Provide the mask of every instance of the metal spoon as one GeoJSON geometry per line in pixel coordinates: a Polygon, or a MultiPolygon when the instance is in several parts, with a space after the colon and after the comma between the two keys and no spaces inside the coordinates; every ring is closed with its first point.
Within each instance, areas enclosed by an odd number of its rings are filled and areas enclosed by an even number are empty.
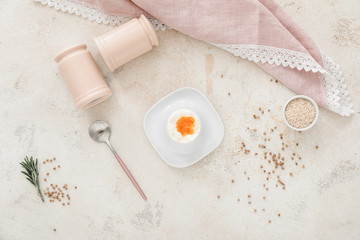
{"type": "Polygon", "coordinates": [[[115,156],[121,166],[129,178],[140,194],[146,202],[147,198],[128,169],[124,163],[118,155],[112,146],[110,142],[111,130],[109,124],[104,121],[96,121],[90,125],[89,130],[89,134],[92,139],[97,142],[99,142],[106,143],[115,156]]]}

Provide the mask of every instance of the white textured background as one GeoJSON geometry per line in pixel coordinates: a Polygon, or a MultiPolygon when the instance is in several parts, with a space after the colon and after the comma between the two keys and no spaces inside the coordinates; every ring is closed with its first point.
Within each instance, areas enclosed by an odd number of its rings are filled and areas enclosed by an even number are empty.
{"type": "MultiPolygon", "coordinates": [[[[356,0],[279,1],[285,8],[315,40],[324,51],[342,66],[353,102],[355,113],[348,119],[321,108],[318,124],[311,131],[300,134],[287,131],[280,119],[280,110],[284,102],[294,94],[280,84],[269,81],[270,77],[254,64],[232,56],[228,53],[202,42],[192,39],[172,30],[158,32],[161,46],[127,64],[113,74],[108,71],[92,40],[113,28],[92,23],[79,17],[61,13],[30,1],[12,0],[0,0],[0,189],[0,240],[33,239],[360,239],[360,140],[360,73],[360,2],[356,0]],[[175,169],[168,166],[159,158],[146,139],[142,126],[144,114],[151,105],[170,92],[184,86],[195,87],[206,93],[225,123],[225,140],[212,154],[193,166],[185,169],[175,169]],[[53,60],[54,56],[65,47],[83,42],[87,44],[101,68],[114,94],[104,103],[86,111],[77,111],[53,60]],[[259,157],[238,152],[239,145],[236,139],[243,141],[252,149],[256,149],[262,133],[248,134],[247,126],[262,129],[276,124],[289,142],[300,142],[299,151],[307,168],[302,169],[287,162],[285,172],[294,172],[294,178],[285,173],[286,191],[271,186],[267,193],[263,188],[264,178],[259,168],[259,157]],[[20,173],[20,162],[25,155],[35,155],[41,160],[50,157],[56,157],[62,168],[48,178],[50,182],[70,184],[71,205],[67,207],[47,202],[43,204],[31,186],[20,173]],[[113,126],[113,144],[129,167],[149,198],[148,202],[143,201],[122,171],[106,146],[97,144],[90,139],[87,132],[88,125],[95,119],[104,119],[113,126]],[[271,113],[264,115],[258,122],[251,119],[259,106],[271,109],[271,113]],[[252,205],[247,204],[247,194],[252,194],[252,205]],[[244,170],[252,178],[249,182],[244,175],[244,170]],[[266,193],[267,201],[261,200],[266,193]],[[265,213],[259,210],[266,207],[265,213]]],[[[50,171],[50,166],[40,164],[41,174],[50,171]]]]}

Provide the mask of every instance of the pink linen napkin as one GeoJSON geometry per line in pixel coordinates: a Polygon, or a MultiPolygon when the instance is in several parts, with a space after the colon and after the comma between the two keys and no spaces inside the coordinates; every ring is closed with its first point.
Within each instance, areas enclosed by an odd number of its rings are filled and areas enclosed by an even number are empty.
{"type": "Polygon", "coordinates": [[[310,96],[321,106],[344,116],[348,116],[353,112],[350,98],[339,66],[331,60],[274,0],[218,0],[214,1],[204,0],[184,0],[180,1],[160,0],[60,0],[35,0],[66,12],[74,13],[100,23],[120,24],[128,19],[123,17],[138,17],[141,13],[150,18],[156,29],[164,29],[168,26],[194,38],[205,41],[221,48],[237,56],[256,62],[259,66],[296,93],[310,96]]]}

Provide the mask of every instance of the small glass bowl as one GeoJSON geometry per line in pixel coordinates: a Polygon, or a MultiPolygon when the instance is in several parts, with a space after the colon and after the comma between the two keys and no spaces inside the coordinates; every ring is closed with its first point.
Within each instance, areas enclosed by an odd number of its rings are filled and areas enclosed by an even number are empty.
{"type": "Polygon", "coordinates": [[[308,130],[313,127],[316,123],[318,119],[319,113],[319,109],[317,103],[311,98],[307,96],[303,95],[296,95],[288,100],[285,104],[282,111],[283,119],[287,126],[292,129],[298,131],[304,131],[308,130]],[[299,99],[300,98],[305,99],[311,102],[315,108],[316,114],[314,119],[312,123],[308,126],[304,128],[297,128],[291,125],[287,120],[285,115],[285,111],[287,106],[291,101],[295,99],[299,99]]]}

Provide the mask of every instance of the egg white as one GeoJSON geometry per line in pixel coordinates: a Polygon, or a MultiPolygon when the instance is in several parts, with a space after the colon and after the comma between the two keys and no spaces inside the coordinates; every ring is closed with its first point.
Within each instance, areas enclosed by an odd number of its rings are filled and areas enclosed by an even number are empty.
{"type": "Polygon", "coordinates": [[[180,109],[176,111],[169,117],[167,125],[167,130],[170,137],[172,139],[177,142],[182,143],[188,143],[196,139],[200,133],[201,125],[200,121],[197,115],[192,111],[188,109],[180,109]],[[178,133],[176,126],[176,122],[182,117],[193,117],[195,121],[194,133],[190,135],[183,136],[179,131],[178,133]]]}

